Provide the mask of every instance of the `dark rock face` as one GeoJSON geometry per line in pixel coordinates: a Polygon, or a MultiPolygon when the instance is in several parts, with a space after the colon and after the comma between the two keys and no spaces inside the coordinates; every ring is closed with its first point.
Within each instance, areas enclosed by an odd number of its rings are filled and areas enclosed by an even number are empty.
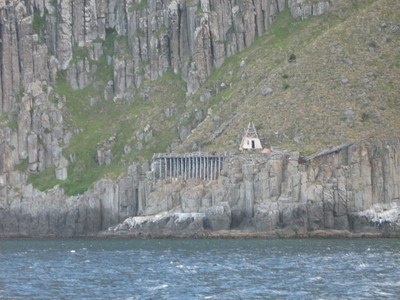
{"type": "Polygon", "coordinates": [[[94,189],[80,196],[67,197],[57,188],[44,194],[27,186],[20,190],[6,188],[0,189],[0,235],[67,235],[94,234],[109,227],[108,232],[137,233],[155,236],[232,229],[251,231],[286,231],[300,234],[320,230],[344,230],[359,232],[399,233],[400,191],[400,142],[373,144],[354,144],[333,153],[313,159],[303,164],[298,163],[298,153],[274,152],[268,155],[244,155],[227,159],[218,180],[210,181],[177,179],[171,182],[153,179],[152,170],[141,176],[135,166],[130,167],[128,176],[116,182],[102,180],[96,183],[94,189]]]}

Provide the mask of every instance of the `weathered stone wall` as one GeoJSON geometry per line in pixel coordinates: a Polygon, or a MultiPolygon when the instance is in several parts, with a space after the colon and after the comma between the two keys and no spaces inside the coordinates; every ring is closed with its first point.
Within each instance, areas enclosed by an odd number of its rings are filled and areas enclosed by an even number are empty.
{"type": "Polygon", "coordinates": [[[221,175],[217,181],[187,180],[179,179],[171,181],[155,180],[151,171],[143,174],[134,166],[130,167],[128,176],[116,182],[102,180],[96,183],[94,189],[80,196],[66,197],[57,187],[46,194],[27,186],[20,190],[5,187],[0,192],[0,235],[21,235],[50,234],[69,235],[92,234],[127,220],[120,225],[111,228],[110,232],[137,232],[159,234],[163,233],[178,234],[182,231],[192,231],[237,229],[255,231],[272,231],[281,230],[297,233],[328,229],[345,230],[356,232],[374,232],[391,231],[399,233],[400,193],[400,142],[394,143],[356,144],[332,154],[316,158],[304,164],[299,164],[297,153],[275,152],[269,155],[242,155],[226,160],[221,175]]]}

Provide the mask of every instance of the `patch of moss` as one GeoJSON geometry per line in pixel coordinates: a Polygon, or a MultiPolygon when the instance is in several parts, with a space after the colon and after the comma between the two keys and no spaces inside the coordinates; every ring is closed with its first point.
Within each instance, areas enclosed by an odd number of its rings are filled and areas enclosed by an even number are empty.
{"type": "Polygon", "coordinates": [[[74,45],[72,49],[73,59],[72,57],[71,63],[76,63],[76,62],[84,60],[88,58],[89,57],[88,50],[86,47],[80,47],[76,45],[74,45]]]}
{"type": "Polygon", "coordinates": [[[166,32],[167,34],[168,28],[163,24],[162,24],[159,29],[154,35],[154,37],[158,39],[160,36],[165,34],[166,32]]]}
{"type": "Polygon", "coordinates": [[[233,25],[227,30],[226,35],[230,35],[235,34],[235,29],[233,25]]]}
{"type": "Polygon", "coordinates": [[[145,34],[139,27],[133,35],[133,36],[137,38],[144,37],[145,35],[145,34]]]}
{"type": "Polygon", "coordinates": [[[16,170],[22,172],[28,171],[27,170],[29,165],[28,163],[28,159],[24,159],[26,160],[23,160],[18,164],[14,166],[14,170],[16,170]]]}
{"type": "Polygon", "coordinates": [[[27,182],[29,184],[31,184],[36,188],[42,191],[46,191],[52,188],[56,185],[62,183],[62,181],[56,179],[55,176],[55,166],[52,166],[40,173],[30,173],[27,182]]]}
{"type": "Polygon", "coordinates": [[[145,9],[149,7],[148,5],[148,1],[146,0],[142,0],[138,3],[132,3],[130,7],[128,9],[129,12],[131,12],[145,9]]]}
{"type": "Polygon", "coordinates": [[[36,12],[33,15],[32,28],[34,33],[38,34],[39,35],[43,33],[43,32],[46,28],[46,22],[45,17],[40,16],[40,14],[36,12]]]}

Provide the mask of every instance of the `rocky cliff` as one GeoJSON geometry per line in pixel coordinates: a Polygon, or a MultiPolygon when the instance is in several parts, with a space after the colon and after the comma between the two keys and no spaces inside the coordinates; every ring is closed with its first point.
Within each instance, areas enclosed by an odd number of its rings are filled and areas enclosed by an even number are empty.
{"type": "MultiPolygon", "coordinates": [[[[214,102],[229,100],[229,107],[233,109],[242,101],[234,95],[225,95],[231,86],[228,81],[215,81],[212,89],[205,87],[199,95],[193,95],[224,61],[254,43],[276,20],[278,13],[289,7],[291,15],[304,20],[311,15],[320,15],[338,1],[276,0],[211,1],[207,0],[125,0],[121,1],[105,0],[76,1],[68,0],[0,0],[0,234],[4,236],[17,235],[72,235],[93,234],[99,231],[157,234],[180,231],[201,232],[205,230],[237,229],[253,231],[287,230],[300,233],[321,229],[334,229],[358,231],[397,231],[398,218],[399,176],[398,143],[359,144],[299,165],[298,155],[287,152],[275,152],[269,156],[237,156],[226,162],[221,177],[216,181],[183,180],[169,181],[155,180],[149,164],[132,165],[122,178],[118,172],[114,180],[93,176],[99,166],[117,165],[123,169],[133,161],[124,156],[135,150],[139,152],[147,145],[147,151],[164,151],[187,139],[196,126],[209,119],[217,125],[216,130],[207,130],[213,137],[224,136],[230,124],[223,114],[213,114],[214,102]],[[94,177],[83,189],[76,189],[68,195],[59,185],[43,193],[28,183],[33,174],[45,174],[38,181],[66,182],[72,172],[94,177]],[[124,125],[106,134],[100,133],[115,123],[125,124],[132,119],[139,119],[125,137],[121,132],[124,125]],[[174,95],[163,102],[152,98],[155,93],[163,94],[183,89],[185,95],[179,105],[174,95]],[[175,77],[171,89],[164,90],[157,85],[157,79],[162,79],[170,69],[175,77]],[[79,113],[84,120],[89,111],[93,114],[84,125],[73,117],[79,113]],[[131,107],[142,104],[149,107],[144,113],[131,107]],[[151,144],[156,138],[160,140],[166,135],[160,146],[151,144]],[[179,138],[173,141],[168,134],[173,131],[179,138]],[[92,124],[105,126],[90,132],[92,124]],[[76,151],[77,144],[89,145],[76,151]],[[185,84],[180,84],[176,77],[182,77],[185,84]],[[117,111],[113,118],[106,114],[117,111]],[[102,116],[104,123],[95,123],[102,116]],[[164,125],[171,119],[171,128],[164,125]],[[147,120],[150,111],[154,115],[147,120]],[[94,182],[94,187],[86,190],[94,182]]],[[[374,40],[369,43],[368,50],[383,60],[391,54],[384,49],[396,46],[399,28],[394,21],[387,24],[377,19],[381,46],[374,40]]],[[[240,92],[247,98],[261,77],[245,67],[249,60],[240,60],[227,74],[249,81],[249,86],[240,92]]],[[[287,62],[286,58],[271,58],[270,67],[283,63],[301,69],[304,65],[287,62]]],[[[277,96],[275,89],[265,86],[257,96],[277,96]]],[[[348,108],[348,128],[354,126],[354,112],[348,108]]],[[[280,77],[273,68],[265,82],[280,77]]],[[[374,115],[364,111],[361,122],[367,122],[374,115]]],[[[278,41],[280,30],[291,25],[284,23],[273,35],[278,41]]],[[[382,78],[375,72],[367,72],[372,79],[382,78]]],[[[335,44],[332,51],[341,52],[345,48],[335,44]]],[[[355,9],[357,4],[344,6],[340,10],[355,9]]],[[[290,81],[292,85],[301,75],[299,71],[290,81]]],[[[69,185],[77,184],[82,177],[76,177],[69,185]]],[[[351,66],[354,61],[344,58],[345,64],[351,66]]],[[[281,52],[282,43],[273,46],[281,52]]],[[[282,74],[282,79],[289,79],[289,74],[282,74]]],[[[286,83],[282,89],[286,91],[290,86],[286,83]]],[[[235,119],[247,118],[244,113],[235,119]]],[[[287,51],[298,48],[291,45],[287,51]]],[[[387,107],[398,105],[390,102],[387,107]]],[[[276,107],[286,106],[281,102],[276,107]]]]}
{"type": "MultiPolygon", "coordinates": [[[[0,98],[0,187],[9,184],[24,184],[26,176],[15,171],[14,165],[29,166],[29,172],[40,172],[54,166],[56,179],[65,180],[68,175],[67,169],[69,161],[63,155],[63,148],[67,146],[73,134],[79,133],[79,128],[67,130],[63,117],[67,98],[54,91],[58,79],[65,77],[73,90],[80,90],[91,85],[97,89],[105,84],[104,99],[133,99],[144,80],[154,80],[170,69],[182,76],[187,84],[187,93],[192,95],[210,74],[212,69],[221,66],[225,58],[233,55],[248,46],[271,25],[277,13],[285,8],[285,0],[233,1],[220,1],[198,0],[194,1],[172,0],[167,1],[127,0],[122,1],[104,0],[79,1],[65,0],[53,0],[14,1],[2,0],[0,4],[0,37],[1,41],[0,98]],[[98,80],[101,64],[110,66],[113,79],[105,83],[98,80]]],[[[301,8],[303,4],[298,1],[290,6],[301,8]]],[[[313,10],[308,10],[301,15],[314,14],[313,10]]]]}
{"type": "Polygon", "coordinates": [[[58,187],[47,193],[42,193],[27,186],[20,191],[4,188],[1,195],[0,224],[1,235],[73,235],[94,234],[101,230],[111,233],[158,236],[203,233],[207,231],[230,230],[234,229],[253,232],[279,232],[299,234],[321,230],[345,230],[353,232],[381,233],[391,235],[399,235],[400,195],[400,142],[375,144],[357,143],[328,151],[309,160],[299,159],[298,153],[275,151],[267,155],[238,155],[225,160],[219,180],[207,181],[196,179],[169,179],[155,180],[153,170],[144,172],[134,166],[130,167],[128,176],[115,183],[105,180],[97,182],[94,189],[80,196],[65,197],[58,187]]]}

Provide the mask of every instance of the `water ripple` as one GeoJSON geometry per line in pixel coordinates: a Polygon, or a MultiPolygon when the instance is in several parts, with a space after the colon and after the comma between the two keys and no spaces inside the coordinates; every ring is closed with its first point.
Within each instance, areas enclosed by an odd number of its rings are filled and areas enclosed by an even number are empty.
{"type": "Polygon", "coordinates": [[[400,295],[400,240],[380,239],[367,240],[321,239],[265,240],[259,239],[247,240],[149,240],[110,239],[0,239],[0,298],[52,299],[57,298],[80,299],[231,299],[257,299],[274,298],[297,299],[374,299],[378,298],[395,299],[400,295]]]}

